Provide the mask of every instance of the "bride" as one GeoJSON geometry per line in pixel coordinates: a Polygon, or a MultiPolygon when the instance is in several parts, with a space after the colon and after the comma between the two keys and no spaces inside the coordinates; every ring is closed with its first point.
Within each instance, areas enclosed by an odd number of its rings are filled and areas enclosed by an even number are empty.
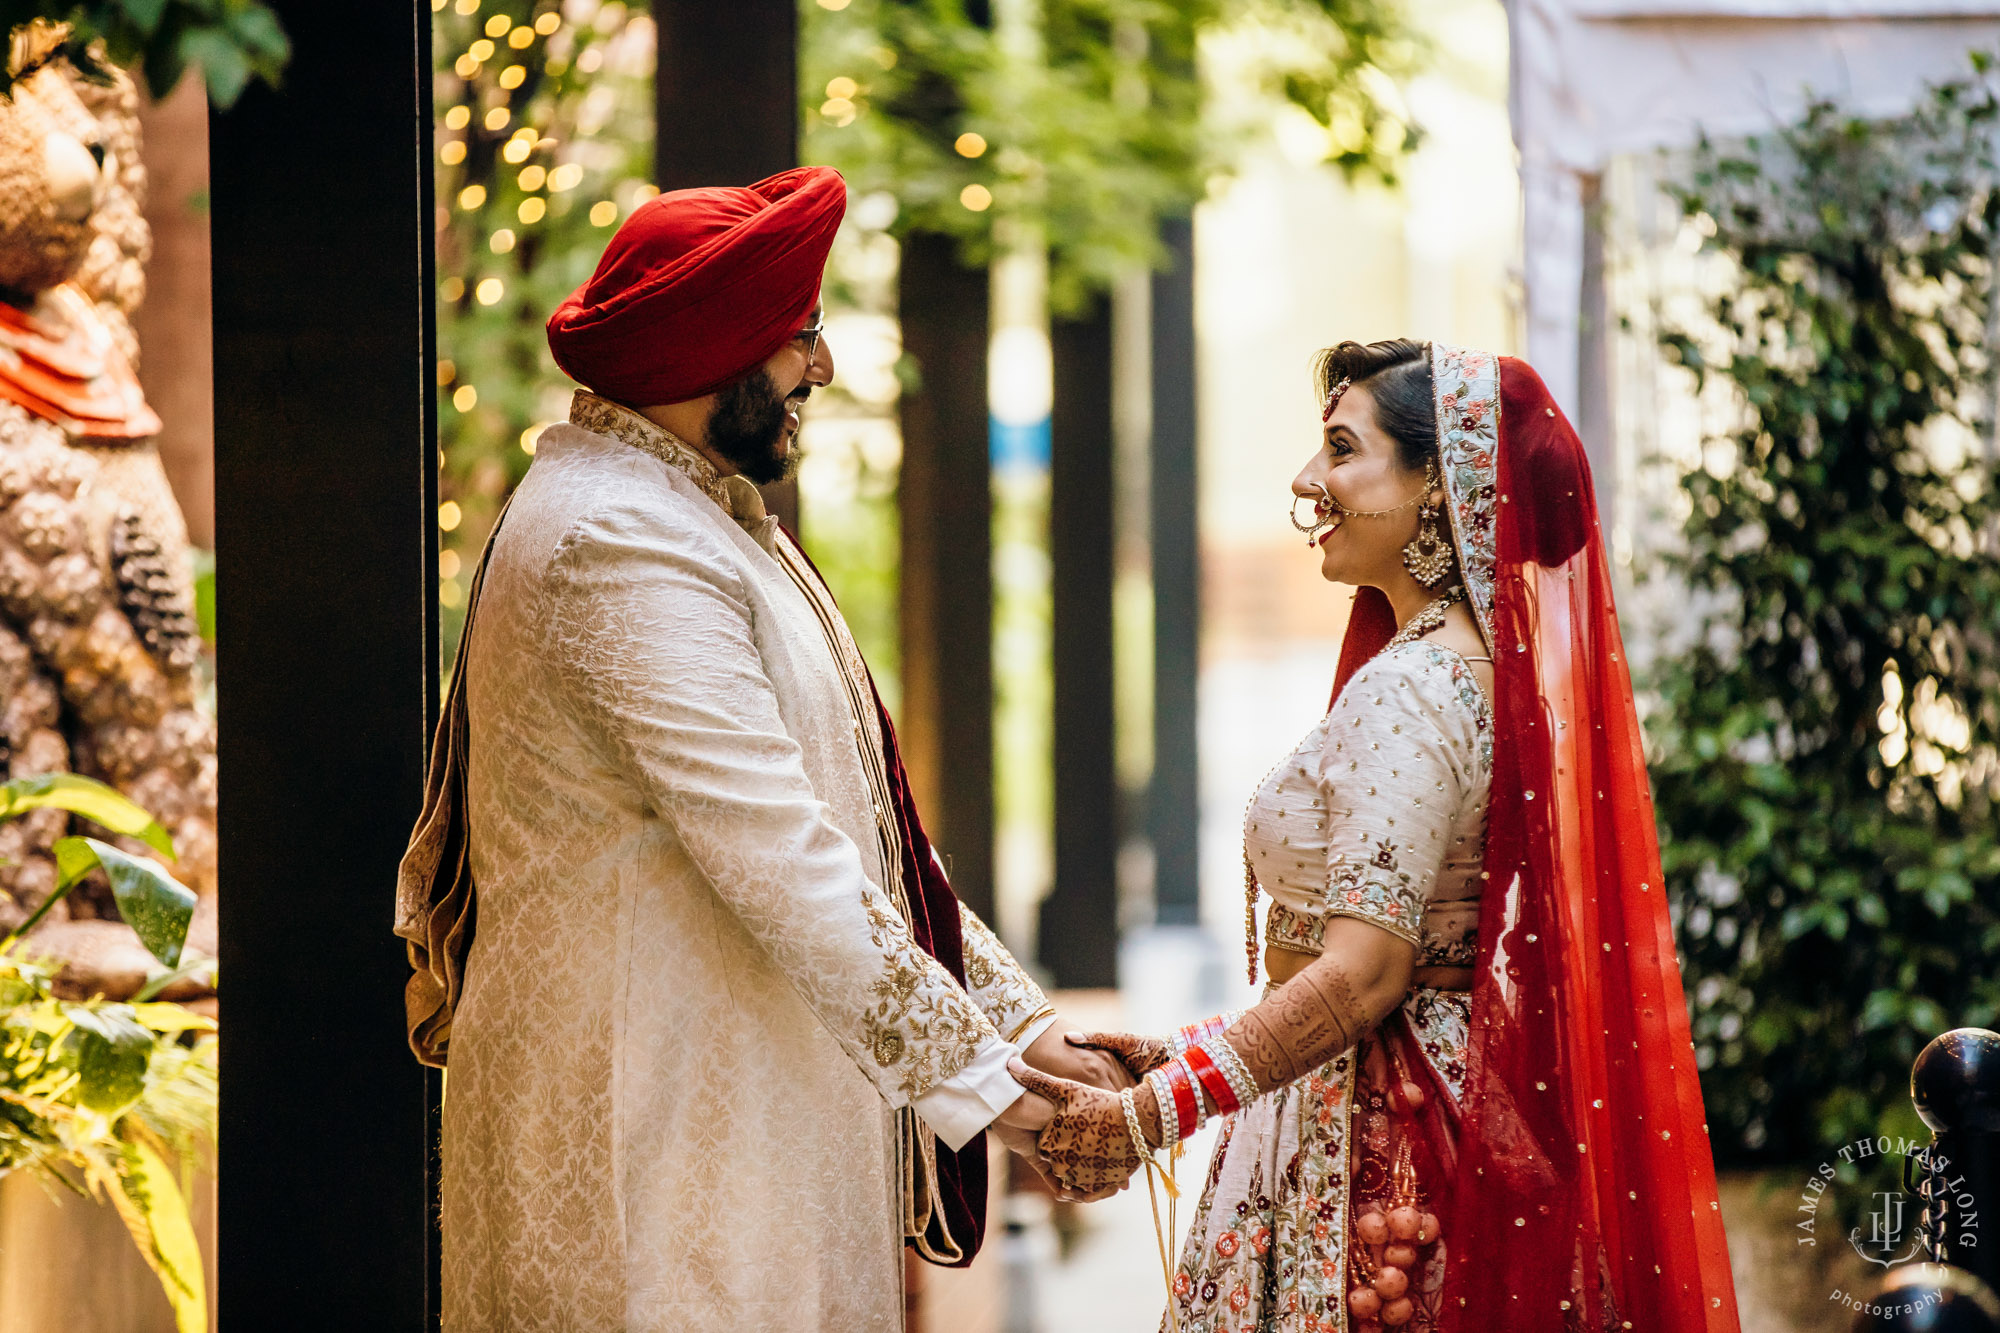
{"type": "Polygon", "coordinates": [[[1069,1038],[1116,1053],[1142,1082],[1121,1096],[1055,1080],[1016,1063],[1015,1076],[1058,1106],[1039,1143],[1047,1166],[1074,1193],[1118,1185],[1148,1153],[1173,1148],[1211,1115],[1227,1116],[1173,1281],[1165,1326],[1187,1333],[1378,1333],[1382,1328],[1460,1333],[1735,1332],[1738,1323],[1637,726],[1584,451],[1532,368],[1508,357],[1399,340],[1337,346],[1319,358],[1324,438],[1292,487],[1313,509],[1307,531],[1329,581],[1358,587],[1329,712],[1256,789],[1243,829],[1249,966],[1257,978],[1257,902],[1266,895],[1263,1002],[1161,1039],[1109,1033],[1069,1038]]]}

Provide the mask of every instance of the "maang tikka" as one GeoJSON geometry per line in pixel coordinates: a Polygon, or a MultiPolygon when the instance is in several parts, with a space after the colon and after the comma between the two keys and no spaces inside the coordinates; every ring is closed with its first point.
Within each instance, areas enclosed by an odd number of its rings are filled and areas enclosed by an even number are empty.
{"type": "Polygon", "coordinates": [[[1404,565],[1413,578],[1427,589],[1434,589],[1450,574],[1453,564],[1453,551],[1441,532],[1438,519],[1441,506],[1430,502],[1428,497],[1442,486],[1434,462],[1426,467],[1425,501],[1421,508],[1417,535],[1403,548],[1402,557],[1404,565]]]}
{"type": "Polygon", "coordinates": [[[1322,414],[1323,425],[1330,419],[1339,402],[1352,383],[1351,377],[1344,377],[1330,386],[1322,414]]]}

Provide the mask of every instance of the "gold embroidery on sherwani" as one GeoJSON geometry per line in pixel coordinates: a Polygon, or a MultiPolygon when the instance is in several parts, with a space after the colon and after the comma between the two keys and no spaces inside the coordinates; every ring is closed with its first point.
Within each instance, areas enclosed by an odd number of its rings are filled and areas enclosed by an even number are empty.
{"type": "Polygon", "coordinates": [[[569,418],[572,424],[615,440],[654,457],[684,474],[705,494],[728,512],[732,508],[719,470],[708,459],[671,432],[630,409],[581,388],[574,393],[569,418]]]}
{"type": "Polygon", "coordinates": [[[1056,1012],[1038,985],[979,916],[960,903],[960,917],[967,986],[1005,1040],[1018,1045],[1026,1030],[1040,1019],[1056,1012]]]}

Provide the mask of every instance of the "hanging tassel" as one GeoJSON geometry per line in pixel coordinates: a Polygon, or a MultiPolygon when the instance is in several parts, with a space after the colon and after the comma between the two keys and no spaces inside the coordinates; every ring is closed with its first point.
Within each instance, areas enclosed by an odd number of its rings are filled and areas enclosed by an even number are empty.
{"type": "Polygon", "coordinates": [[[1245,886],[1245,940],[1248,980],[1253,985],[1257,982],[1259,967],[1257,908],[1260,891],[1246,845],[1243,855],[1245,886]]]}
{"type": "Polygon", "coordinates": [[[1177,1232],[1177,1206],[1180,1195],[1176,1177],[1176,1164],[1183,1150],[1177,1144],[1168,1157],[1168,1165],[1162,1169],[1155,1157],[1149,1153],[1144,1159],[1150,1204],[1152,1209],[1157,1247],[1165,1285],[1169,1328],[1172,1333],[1179,1333],[1177,1300],[1173,1285],[1172,1244],[1177,1232]],[[1168,1197],[1168,1208],[1163,1231],[1158,1195],[1154,1185],[1157,1176],[1168,1197]]]}

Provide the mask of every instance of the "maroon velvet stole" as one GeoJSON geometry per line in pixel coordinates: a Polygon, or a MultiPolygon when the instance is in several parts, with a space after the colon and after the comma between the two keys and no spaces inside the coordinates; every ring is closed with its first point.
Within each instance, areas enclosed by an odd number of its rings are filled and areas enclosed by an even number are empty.
{"type": "MultiPolygon", "coordinates": [[[[870,688],[881,730],[888,784],[900,830],[903,861],[900,870],[909,906],[909,927],[916,942],[962,986],[966,984],[958,900],[925,833],[910,788],[892,722],[870,676],[870,688]]],[[[970,1265],[983,1243],[989,1175],[983,1131],[954,1153],[937,1144],[937,1195],[941,1210],[932,1216],[926,1235],[941,1247],[946,1233],[958,1242],[964,1256],[950,1267],[970,1265]]],[[[826,582],[789,529],[786,533],[824,588],[826,582]]]]}

